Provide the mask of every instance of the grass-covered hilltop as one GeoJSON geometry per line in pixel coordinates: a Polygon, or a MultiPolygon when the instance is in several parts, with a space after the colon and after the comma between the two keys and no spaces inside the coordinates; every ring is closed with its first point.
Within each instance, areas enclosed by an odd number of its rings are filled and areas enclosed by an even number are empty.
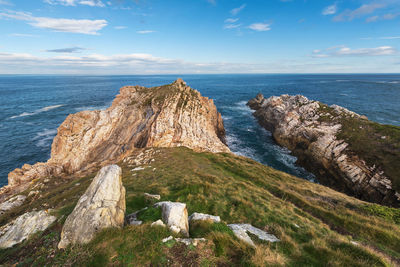
{"type": "Polygon", "coordinates": [[[171,84],[154,88],[124,87],[110,108],[104,111],[86,111],[69,116],[60,127],[52,146],[52,155],[48,162],[22,167],[10,175],[12,183],[1,191],[0,216],[0,264],[7,266],[396,266],[400,264],[400,210],[363,201],[328,188],[273,169],[250,159],[232,154],[225,144],[223,122],[212,101],[202,96],[180,80],[171,84]]]}
{"type": "Polygon", "coordinates": [[[277,97],[264,98],[261,94],[247,103],[255,110],[254,115],[262,126],[271,131],[277,143],[290,149],[294,155],[298,157],[298,163],[305,167],[316,175],[320,182],[341,191],[365,200],[396,207],[400,207],[400,127],[380,124],[369,120],[364,116],[359,115],[342,107],[335,105],[329,106],[318,101],[310,100],[303,96],[294,96],[284,95],[277,97]]]}

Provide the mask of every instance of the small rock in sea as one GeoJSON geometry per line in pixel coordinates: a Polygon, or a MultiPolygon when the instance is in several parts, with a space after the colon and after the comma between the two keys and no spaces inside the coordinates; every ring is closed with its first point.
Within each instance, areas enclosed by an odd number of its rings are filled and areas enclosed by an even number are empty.
{"type": "Polygon", "coordinates": [[[156,194],[154,194],[144,193],[144,196],[149,199],[151,199],[160,200],[161,198],[161,196],[156,194]]]}
{"type": "Polygon", "coordinates": [[[189,218],[189,221],[204,220],[210,220],[214,222],[220,222],[220,216],[217,216],[206,214],[194,212],[189,218]]]}

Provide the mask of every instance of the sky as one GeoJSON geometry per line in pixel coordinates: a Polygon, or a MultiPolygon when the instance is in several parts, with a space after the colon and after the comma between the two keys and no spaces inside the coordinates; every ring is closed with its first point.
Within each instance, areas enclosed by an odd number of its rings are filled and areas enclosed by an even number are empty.
{"type": "Polygon", "coordinates": [[[0,74],[91,74],[95,75],[142,74],[250,73],[400,73],[400,0],[207,0],[0,0],[0,74]]]}

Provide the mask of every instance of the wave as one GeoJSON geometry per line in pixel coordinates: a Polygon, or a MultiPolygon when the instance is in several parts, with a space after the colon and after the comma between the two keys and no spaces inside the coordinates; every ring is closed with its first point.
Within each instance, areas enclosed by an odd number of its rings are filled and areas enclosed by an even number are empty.
{"type": "Polygon", "coordinates": [[[36,134],[36,136],[32,139],[33,141],[37,140],[36,144],[34,144],[38,147],[47,148],[51,145],[51,143],[57,133],[57,129],[49,129],[45,128],[44,130],[36,134]]]}
{"type": "Polygon", "coordinates": [[[110,106],[104,105],[102,106],[84,106],[76,108],[74,109],[79,112],[82,111],[87,111],[100,110],[104,110],[108,108],[110,106]]]}
{"type": "Polygon", "coordinates": [[[44,107],[43,108],[36,110],[33,112],[24,112],[18,115],[16,115],[9,118],[12,119],[20,117],[30,116],[38,114],[44,112],[54,109],[64,106],[65,105],[54,105],[50,106],[44,107]]]}

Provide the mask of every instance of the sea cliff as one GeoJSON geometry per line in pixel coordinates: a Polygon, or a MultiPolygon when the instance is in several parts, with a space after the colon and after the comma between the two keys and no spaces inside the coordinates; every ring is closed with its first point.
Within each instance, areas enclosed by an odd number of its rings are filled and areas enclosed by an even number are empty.
{"type": "Polygon", "coordinates": [[[277,143],[288,148],[298,159],[298,163],[315,174],[320,182],[341,191],[365,200],[393,206],[400,206],[400,172],[396,166],[400,166],[400,128],[388,125],[383,125],[370,121],[365,117],[336,105],[329,106],[320,102],[311,100],[301,95],[294,96],[284,95],[278,97],[274,96],[265,99],[261,94],[249,101],[248,105],[255,111],[254,115],[262,126],[271,131],[277,143]]]}

